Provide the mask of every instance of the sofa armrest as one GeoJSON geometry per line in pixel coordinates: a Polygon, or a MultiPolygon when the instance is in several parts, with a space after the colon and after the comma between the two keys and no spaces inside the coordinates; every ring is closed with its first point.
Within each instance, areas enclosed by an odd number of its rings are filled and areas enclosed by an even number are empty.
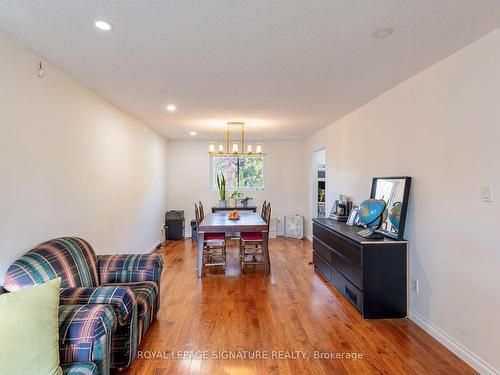
{"type": "Polygon", "coordinates": [[[97,287],[83,287],[63,288],[60,292],[60,305],[110,305],[116,314],[119,324],[124,325],[132,317],[134,309],[136,309],[137,302],[134,293],[131,288],[124,286],[101,286],[97,287]]]}
{"type": "Polygon", "coordinates": [[[149,281],[154,281],[159,283],[164,263],[162,257],[158,254],[118,254],[116,255],[108,255],[98,256],[98,266],[101,284],[110,283],[123,283],[149,281]]]}
{"type": "Polygon", "coordinates": [[[62,305],[59,308],[58,322],[59,320],[59,339],[60,345],[77,344],[89,344],[97,341],[103,336],[111,333],[115,330],[117,323],[117,318],[112,308],[108,305],[62,305]]]}

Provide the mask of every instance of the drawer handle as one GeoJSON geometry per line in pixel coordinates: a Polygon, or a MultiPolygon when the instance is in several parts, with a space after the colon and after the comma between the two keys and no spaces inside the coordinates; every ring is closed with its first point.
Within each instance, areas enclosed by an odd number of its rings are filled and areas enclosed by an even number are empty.
{"type": "Polygon", "coordinates": [[[347,286],[344,286],[345,295],[353,302],[357,305],[357,295],[350,290],[347,286]]]}

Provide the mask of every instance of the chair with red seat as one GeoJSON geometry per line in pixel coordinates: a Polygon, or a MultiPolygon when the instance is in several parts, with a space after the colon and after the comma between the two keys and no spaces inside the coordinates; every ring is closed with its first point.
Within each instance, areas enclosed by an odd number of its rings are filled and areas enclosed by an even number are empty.
{"type": "Polygon", "coordinates": [[[265,210],[267,206],[267,202],[266,199],[263,203],[261,210],[261,217],[264,218],[265,210]]]}
{"type": "MultiPolygon", "coordinates": [[[[263,237],[262,232],[240,232],[240,262],[242,271],[246,265],[257,265],[264,264],[263,243],[263,237]]],[[[271,203],[264,203],[262,211],[262,217],[267,224],[269,230],[269,226],[271,214],[271,203]]]]}
{"type": "MultiPolygon", "coordinates": [[[[225,269],[226,263],[226,246],[225,235],[224,231],[219,233],[205,233],[204,237],[203,252],[203,260],[202,267],[215,266],[223,266],[223,269],[225,269]]],[[[203,219],[203,207],[200,201],[200,209],[196,203],[195,206],[195,214],[197,229],[199,225],[203,219]]]]}

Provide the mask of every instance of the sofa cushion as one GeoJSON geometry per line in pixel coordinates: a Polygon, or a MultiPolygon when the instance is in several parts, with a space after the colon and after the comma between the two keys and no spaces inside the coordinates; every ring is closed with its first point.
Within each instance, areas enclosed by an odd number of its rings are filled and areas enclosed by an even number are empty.
{"type": "Polygon", "coordinates": [[[55,278],[61,277],[61,288],[72,287],[86,287],[97,286],[99,281],[95,254],[91,246],[83,239],[72,237],[66,237],[48,241],[39,245],[25,254],[10,266],[5,277],[4,288],[9,291],[14,291],[24,287],[42,283],[55,278]]]}
{"type": "Polygon", "coordinates": [[[132,313],[136,303],[136,298],[133,290],[126,285],[119,286],[103,285],[105,286],[93,287],[67,288],[61,289],[60,294],[60,301],[61,305],[90,304],[102,304],[112,306],[118,318],[118,322],[122,325],[131,318],[132,313]]]}
{"type": "Polygon", "coordinates": [[[121,283],[106,284],[102,286],[125,286],[130,288],[134,293],[138,306],[138,319],[140,320],[144,319],[147,313],[150,312],[150,317],[154,316],[154,312],[156,300],[158,295],[158,287],[156,282],[148,281],[143,282],[134,282],[119,284],[121,283]]]}
{"type": "Polygon", "coordinates": [[[30,287],[11,293],[0,294],[0,362],[3,374],[37,374],[58,375],[63,373],[59,365],[59,349],[58,318],[60,277],[46,283],[30,287]]]}

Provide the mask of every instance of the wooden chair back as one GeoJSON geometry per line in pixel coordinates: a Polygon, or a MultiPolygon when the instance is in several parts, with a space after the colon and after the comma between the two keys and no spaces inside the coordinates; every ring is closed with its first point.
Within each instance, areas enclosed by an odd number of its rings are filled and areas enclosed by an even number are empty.
{"type": "Polygon", "coordinates": [[[265,210],[267,206],[266,205],[266,201],[264,201],[261,209],[261,217],[264,218],[265,210]]]}
{"type": "Polygon", "coordinates": [[[196,225],[197,229],[201,221],[200,219],[199,208],[198,210],[198,206],[195,202],[195,215],[196,225]]]}
{"type": "Polygon", "coordinates": [[[199,201],[199,212],[200,220],[201,222],[204,218],[204,209],[201,201],[199,201]]]}
{"type": "Polygon", "coordinates": [[[268,224],[268,228],[270,224],[271,212],[271,202],[267,203],[266,208],[265,208],[263,217],[264,221],[268,224]]]}

